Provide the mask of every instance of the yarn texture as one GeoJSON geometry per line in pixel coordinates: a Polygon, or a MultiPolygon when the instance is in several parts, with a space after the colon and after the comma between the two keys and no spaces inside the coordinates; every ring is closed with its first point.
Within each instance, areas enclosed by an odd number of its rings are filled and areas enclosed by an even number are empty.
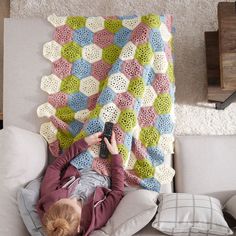
{"type": "MultiPolygon", "coordinates": [[[[175,172],[171,167],[164,165],[165,156],[173,153],[173,140],[174,118],[173,114],[174,94],[175,89],[172,50],[173,52],[172,16],[148,14],[144,16],[131,16],[89,17],[77,16],[59,17],[55,15],[49,16],[48,20],[55,28],[52,41],[45,43],[43,49],[43,56],[52,62],[52,74],[43,76],[41,82],[41,89],[48,94],[48,101],[37,108],[38,117],[47,117],[49,122],[41,124],[40,134],[48,141],[51,153],[56,157],[62,153],[76,141],[99,131],[103,131],[106,122],[113,122],[119,151],[122,156],[127,184],[135,184],[147,189],[160,192],[160,185],[171,182],[175,172]]],[[[78,169],[91,168],[102,174],[111,175],[111,157],[102,160],[99,156],[99,145],[94,145],[73,159],[70,163],[78,169]]]]}

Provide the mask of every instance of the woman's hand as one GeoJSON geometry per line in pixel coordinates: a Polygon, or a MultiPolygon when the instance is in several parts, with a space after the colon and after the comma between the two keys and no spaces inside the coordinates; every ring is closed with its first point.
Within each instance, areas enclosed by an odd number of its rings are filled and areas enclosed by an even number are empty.
{"type": "Polygon", "coordinates": [[[99,132],[95,133],[89,136],[85,137],[85,139],[84,139],[89,146],[100,143],[102,139],[101,136],[102,136],[102,132],[99,132]]]}
{"type": "Polygon", "coordinates": [[[119,154],[119,152],[116,141],[115,137],[115,133],[112,131],[111,143],[110,144],[107,138],[104,138],[104,140],[110,153],[113,155],[119,154]]]}

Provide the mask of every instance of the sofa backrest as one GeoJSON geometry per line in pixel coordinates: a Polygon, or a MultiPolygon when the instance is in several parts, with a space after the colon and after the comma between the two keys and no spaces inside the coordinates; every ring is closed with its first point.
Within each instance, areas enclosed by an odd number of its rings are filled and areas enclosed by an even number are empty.
{"type": "MultiPolygon", "coordinates": [[[[4,36],[4,126],[14,125],[34,132],[39,132],[40,125],[43,121],[38,118],[36,114],[36,110],[38,106],[47,100],[47,94],[40,91],[40,86],[41,76],[51,72],[51,65],[42,55],[42,45],[51,39],[53,33],[53,29],[47,21],[39,18],[25,19],[5,19],[4,36]]],[[[225,199],[230,196],[232,192],[235,192],[236,186],[236,171],[233,170],[236,168],[236,136],[183,136],[176,137],[174,162],[176,171],[175,184],[176,192],[206,193],[220,197],[221,199],[225,199]]],[[[162,187],[162,192],[171,192],[173,188],[170,185],[162,187]]],[[[172,159],[168,157],[167,164],[172,164],[172,159]]]]}
{"type": "Polygon", "coordinates": [[[16,126],[34,132],[39,132],[40,124],[44,121],[38,118],[36,112],[37,107],[47,100],[47,94],[40,90],[41,76],[51,73],[51,64],[43,57],[42,52],[44,43],[51,40],[53,33],[53,29],[47,21],[41,18],[13,19],[9,19],[5,19],[4,24],[4,69],[3,100],[4,122],[4,126],[16,126]]]}

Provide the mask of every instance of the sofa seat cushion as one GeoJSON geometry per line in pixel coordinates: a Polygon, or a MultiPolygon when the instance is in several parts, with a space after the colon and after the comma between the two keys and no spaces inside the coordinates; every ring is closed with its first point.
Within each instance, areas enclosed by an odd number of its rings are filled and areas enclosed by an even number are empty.
{"type": "Polygon", "coordinates": [[[175,148],[174,167],[176,171],[175,182],[176,192],[184,192],[196,194],[208,194],[221,200],[222,205],[231,196],[236,193],[236,173],[235,169],[236,163],[236,136],[180,136],[176,137],[175,148]]]}

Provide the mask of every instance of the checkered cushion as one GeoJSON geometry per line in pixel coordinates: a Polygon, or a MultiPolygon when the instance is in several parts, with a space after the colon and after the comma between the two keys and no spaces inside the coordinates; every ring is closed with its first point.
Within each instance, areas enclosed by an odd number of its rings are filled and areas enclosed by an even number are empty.
{"type": "Polygon", "coordinates": [[[223,214],[221,208],[220,200],[208,196],[180,193],[172,194],[164,194],[159,197],[160,202],[158,212],[152,226],[158,230],[169,235],[189,236],[214,235],[229,235],[233,233],[228,226],[224,219],[223,214]]]}

